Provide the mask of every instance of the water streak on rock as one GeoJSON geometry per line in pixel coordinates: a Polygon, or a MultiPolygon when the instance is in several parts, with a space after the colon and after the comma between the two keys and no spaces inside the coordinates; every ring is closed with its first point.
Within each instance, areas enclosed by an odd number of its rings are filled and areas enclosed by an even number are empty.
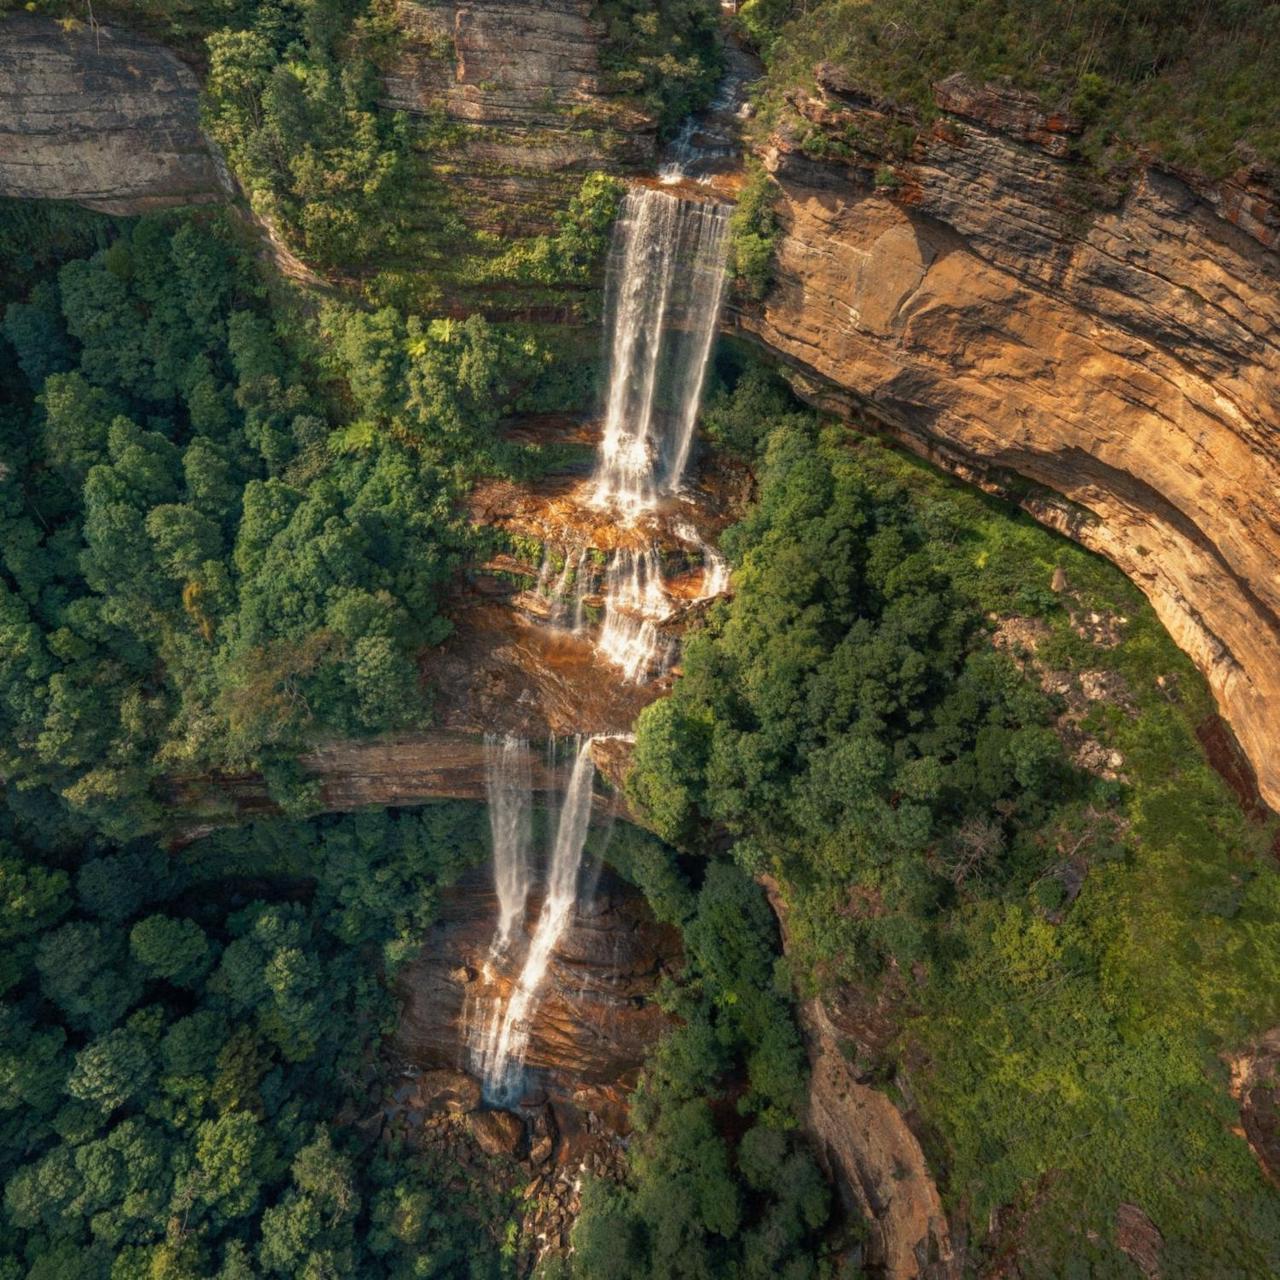
{"type": "Polygon", "coordinates": [[[486,1097],[493,1102],[508,1105],[518,1100],[521,1091],[524,1059],[529,1041],[531,1022],[556,944],[571,922],[578,899],[578,878],[590,817],[594,766],[591,754],[592,738],[581,738],[561,811],[549,865],[546,892],[522,970],[508,999],[500,1024],[480,1063],[486,1097]]]}
{"type": "Polygon", "coordinates": [[[506,951],[515,927],[523,916],[531,878],[530,861],[532,778],[528,741],[512,735],[485,734],[486,783],[493,852],[494,881],[499,905],[499,918],[494,943],[494,952],[506,951]]]}

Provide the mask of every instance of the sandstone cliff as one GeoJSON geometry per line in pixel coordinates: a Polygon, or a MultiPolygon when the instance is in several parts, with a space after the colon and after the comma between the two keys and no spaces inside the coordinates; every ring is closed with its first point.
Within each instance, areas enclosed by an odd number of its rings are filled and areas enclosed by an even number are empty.
{"type": "Polygon", "coordinates": [[[228,184],[199,130],[197,82],[190,70],[162,45],[113,27],[74,26],[66,30],[51,20],[21,14],[0,19],[0,196],[70,200],[104,212],[122,214],[222,199],[228,184]]]}
{"type": "Polygon", "coordinates": [[[589,171],[653,168],[656,154],[656,123],[608,91],[599,61],[604,34],[591,0],[489,0],[471,5],[453,0],[400,0],[396,13],[405,40],[384,79],[387,104],[423,119],[426,128],[443,119],[449,126],[449,144],[435,164],[468,223],[497,234],[526,236],[551,229],[558,213],[589,171]]]}
{"type": "Polygon", "coordinates": [[[828,409],[872,419],[912,448],[968,480],[1016,494],[1032,514],[1112,559],[1150,598],[1166,628],[1203,671],[1258,774],[1260,791],[1273,807],[1280,806],[1280,760],[1273,733],[1280,711],[1280,274],[1280,210],[1263,175],[1248,170],[1214,188],[1152,168],[1139,169],[1124,192],[1098,191],[1069,156],[1070,118],[1046,115],[1018,96],[946,81],[936,91],[944,114],[898,161],[885,162],[911,123],[864,98],[830,68],[820,67],[816,94],[798,93],[761,154],[780,185],[776,285],[760,307],[744,307],[735,322],[787,362],[802,393],[828,409]]]}

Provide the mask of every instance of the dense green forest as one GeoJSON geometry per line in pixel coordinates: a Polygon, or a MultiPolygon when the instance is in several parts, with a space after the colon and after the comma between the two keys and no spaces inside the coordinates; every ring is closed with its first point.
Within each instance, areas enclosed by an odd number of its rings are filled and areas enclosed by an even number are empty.
{"type": "Polygon", "coordinates": [[[50,820],[57,803],[31,793],[0,817],[0,931],[5,947],[0,1014],[0,1162],[6,1226],[0,1237],[0,1275],[48,1280],[240,1280],[253,1276],[496,1277],[510,1273],[503,1252],[509,1207],[480,1180],[457,1191],[459,1170],[377,1138],[378,1040],[396,1018],[386,981],[414,949],[434,914],[437,889],[487,852],[482,809],[446,803],[408,813],[378,812],[292,824],[281,820],[220,834],[173,853],[144,840],[117,845],[102,841],[73,819],[50,820]]]}
{"type": "Polygon", "coordinates": [[[155,780],[166,771],[257,762],[289,797],[291,753],[323,731],[356,735],[426,720],[431,699],[419,682],[414,654],[449,634],[441,599],[472,537],[454,503],[477,470],[536,473],[541,450],[502,443],[495,425],[512,406],[558,405],[588,395],[592,371],[533,330],[490,326],[478,315],[457,323],[331,303],[312,315],[270,299],[229,215],[119,220],[11,204],[4,212],[5,303],[0,375],[6,394],[0,416],[5,451],[3,565],[3,767],[13,786],[47,785],[118,835],[159,821],[155,780]]]}
{"type": "Polygon", "coordinates": [[[890,1045],[847,1048],[863,1074],[896,1094],[908,1082],[947,1175],[954,1208],[979,1235],[993,1210],[1015,1203],[1025,1215],[1019,1252],[1029,1275],[1128,1274],[1111,1226],[1118,1203],[1140,1203],[1162,1231],[1170,1275],[1267,1275],[1280,1249],[1280,1207],[1243,1141],[1216,1056],[1275,1020],[1274,956],[1280,941],[1280,887],[1269,851],[1275,825],[1252,823],[1205,760],[1194,731],[1214,712],[1201,680],[1121,574],[999,505],[945,483],[926,468],[802,411],[764,369],[748,365],[707,409],[706,428],[722,447],[754,461],[760,500],[722,539],[735,568],[735,594],[685,646],[682,675],[671,696],[641,713],[630,792],[640,811],[663,837],[720,865],[724,832],[743,871],[776,875],[788,903],[788,969],[802,991],[822,992],[847,984],[893,1009],[900,1030],[890,1045]],[[1081,698],[1082,679],[1106,694],[1081,698]]]}
{"type": "MultiPolygon", "coordinates": [[[[488,814],[473,803],[317,817],[319,793],[296,759],[315,743],[425,727],[434,714],[423,658],[450,635],[458,584],[500,541],[462,514],[478,478],[538,481],[575,448],[512,443],[502,428],[516,414],[582,414],[598,400],[601,263],[625,187],[614,174],[566,169],[545,228],[513,237],[483,229],[450,172],[467,146],[457,122],[389,110],[380,78],[406,39],[387,0],[116,0],[100,12],[174,44],[200,73],[202,118],[246,196],[227,208],[123,219],[52,205],[0,205],[0,1280],[519,1279],[517,1233],[530,1173],[501,1158],[472,1165],[402,1140],[383,1121],[397,972],[419,949],[447,888],[489,855],[488,814]],[[261,773],[279,815],[175,841],[174,828],[233,821],[228,811],[174,813],[171,780],[218,771],[261,773]],[[281,279],[262,228],[313,271],[312,288],[281,279]]],[[[639,889],[684,950],[655,997],[671,1019],[633,1092],[623,1177],[585,1177],[571,1251],[550,1250],[535,1280],[857,1280],[867,1228],[841,1202],[804,1130],[808,1078],[802,1000],[846,995],[875,1009],[888,1034],[840,1044],[858,1078],[908,1112],[973,1268],[1043,1278],[1133,1276],[1115,1224],[1119,1205],[1139,1205],[1160,1233],[1160,1275],[1219,1279],[1280,1273],[1280,1202],[1242,1137],[1224,1058],[1280,1019],[1274,970],[1280,931],[1275,819],[1243,808],[1197,740],[1217,714],[1202,679],[1119,572],[1016,512],[801,406],[775,372],[723,341],[701,425],[708,451],[740,495],[721,541],[734,584],[685,637],[677,680],[639,719],[626,797],[640,825],[601,826],[589,846],[639,889]]],[[[928,126],[936,80],[955,71],[1027,89],[1081,117],[1080,158],[1122,179],[1140,148],[1218,177],[1253,158],[1280,163],[1280,5],[1266,1],[745,0],[727,22],[766,61],[753,127],[770,130],[822,58],[928,126]]],[[[659,140],[711,97],[724,63],[718,12],[706,0],[600,0],[602,85],[659,140]]],[[[741,297],[765,297],[777,224],[769,181],[757,167],[738,193],[730,259],[741,297]]],[[[32,0],[26,10],[82,20],[80,0],[32,0]]]]}

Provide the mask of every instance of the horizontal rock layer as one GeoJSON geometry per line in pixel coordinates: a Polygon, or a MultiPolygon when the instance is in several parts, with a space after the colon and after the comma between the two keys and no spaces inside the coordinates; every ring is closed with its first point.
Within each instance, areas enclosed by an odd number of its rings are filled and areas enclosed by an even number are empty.
{"type": "Polygon", "coordinates": [[[192,72],[164,46],[113,27],[62,26],[50,20],[22,14],[0,18],[0,196],[68,200],[108,213],[133,214],[154,209],[223,199],[228,183],[199,129],[198,88],[192,72]]]}
{"type": "MultiPolygon", "coordinates": [[[[599,61],[605,32],[589,0],[401,0],[395,11],[405,39],[384,78],[386,104],[419,117],[445,119],[454,135],[444,151],[440,176],[454,193],[473,197],[463,216],[494,233],[525,236],[550,229],[567,193],[592,170],[618,171],[653,168],[656,151],[656,123],[608,89],[599,61]]],[[[438,155],[439,142],[428,148],[438,155]]]]}
{"type": "Polygon", "coordinates": [[[1124,193],[1092,190],[1061,144],[1075,125],[945,81],[938,100],[953,109],[912,145],[909,158],[886,165],[897,120],[820,68],[827,92],[793,97],[791,114],[762,151],[780,186],[776,284],[762,305],[742,308],[735,323],[784,359],[803,394],[827,409],[875,421],[920,454],[966,478],[996,490],[1020,476],[1049,490],[1020,499],[1033,515],[1113,560],[1144,591],[1174,638],[1200,667],[1257,773],[1260,792],[1272,807],[1280,806],[1280,500],[1280,259],[1272,247],[1280,219],[1258,174],[1242,173],[1212,195],[1155,168],[1138,172],[1124,193]]]}
{"type": "MultiPolygon", "coordinates": [[[[640,893],[605,869],[557,944],[534,1016],[526,1061],[536,1088],[562,1100],[595,1090],[595,1103],[616,1103],[635,1080],[646,1056],[668,1024],[666,1015],[650,1000],[662,973],[679,966],[682,951],[677,932],[656,922],[640,893]]],[[[498,964],[488,955],[498,912],[488,870],[470,873],[457,887],[443,892],[439,922],[429,931],[419,956],[400,971],[396,981],[403,1008],[392,1046],[393,1052],[415,1068],[469,1069],[467,1018],[483,1015],[496,999],[503,1008],[521,959],[520,947],[509,961],[498,964]]],[[[541,906],[541,891],[533,892],[527,905],[526,932],[530,932],[541,906]]]]}
{"type": "MultiPolygon", "coordinates": [[[[410,806],[437,799],[487,800],[484,734],[441,729],[362,740],[341,740],[320,744],[298,759],[306,778],[318,785],[314,808],[326,812],[347,812],[370,806],[387,807],[410,806]]],[[[261,775],[255,772],[171,776],[167,781],[165,799],[168,808],[183,820],[174,837],[184,844],[233,821],[279,812],[261,775]]],[[[540,743],[530,747],[529,765],[533,790],[540,795],[557,794],[565,789],[571,773],[571,758],[550,766],[540,743]]],[[[594,812],[601,817],[629,816],[624,797],[617,790],[605,793],[598,786],[593,799],[594,812]]],[[[605,777],[612,777],[613,744],[602,740],[593,746],[593,755],[605,777]]]]}

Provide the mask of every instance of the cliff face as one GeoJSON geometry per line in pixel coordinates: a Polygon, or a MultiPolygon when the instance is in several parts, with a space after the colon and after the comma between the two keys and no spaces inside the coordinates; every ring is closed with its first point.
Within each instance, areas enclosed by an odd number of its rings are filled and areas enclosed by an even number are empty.
{"type": "Polygon", "coordinates": [[[222,199],[226,181],[199,130],[196,77],[164,46],[115,28],[80,26],[67,31],[51,20],[21,14],[0,19],[0,196],[70,200],[107,213],[125,214],[222,199]]]}
{"type": "Polygon", "coordinates": [[[427,121],[444,119],[451,138],[438,172],[469,223],[498,234],[524,236],[552,229],[554,218],[588,171],[653,168],[656,151],[656,123],[607,91],[600,65],[604,26],[594,17],[592,0],[483,0],[468,4],[450,0],[400,0],[396,14],[404,36],[403,46],[384,79],[387,104],[427,121]]]}
{"type": "Polygon", "coordinates": [[[886,165],[887,142],[904,123],[864,99],[832,70],[819,67],[819,95],[799,95],[762,154],[781,186],[776,284],[762,306],[743,309],[736,322],[790,365],[801,393],[830,410],[870,417],[916,451],[969,480],[997,489],[1019,476],[1049,490],[1020,498],[1030,513],[1112,559],[1146,593],[1174,638],[1202,669],[1257,773],[1261,792],[1273,807],[1280,806],[1280,762],[1272,728],[1280,715],[1280,439],[1275,420],[1280,400],[1280,212],[1260,174],[1246,172],[1212,190],[1152,169],[1137,173],[1125,195],[1089,192],[1080,169],[1065,158],[1072,120],[1044,115],[1025,100],[947,80],[937,90],[944,115],[901,161],[886,165]]]}
{"type": "MultiPolygon", "coordinates": [[[[667,1017],[650,999],[661,974],[680,963],[681,947],[677,932],[656,922],[639,892],[604,869],[587,904],[580,907],[553,954],[543,995],[532,1019],[526,1066],[534,1073],[534,1092],[547,1094],[559,1106],[572,1106],[623,1122],[625,1094],[635,1082],[646,1055],[667,1026],[667,1017]]],[[[489,954],[498,909],[487,869],[473,873],[443,895],[439,921],[429,932],[419,956],[402,970],[396,982],[403,1006],[392,1049],[405,1063],[421,1069],[468,1069],[468,1028],[505,1003],[516,975],[516,960],[495,964],[489,954]]],[[[542,903],[540,890],[529,897],[526,919],[534,922],[542,903]]]]}

